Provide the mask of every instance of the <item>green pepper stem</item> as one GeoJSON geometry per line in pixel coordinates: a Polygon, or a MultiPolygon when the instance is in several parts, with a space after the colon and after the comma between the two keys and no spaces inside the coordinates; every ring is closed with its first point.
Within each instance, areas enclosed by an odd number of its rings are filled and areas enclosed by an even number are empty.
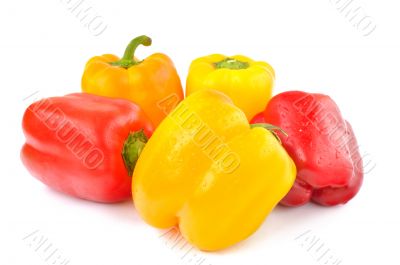
{"type": "Polygon", "coordinates": [[[143,129],[140,130],[135,132],[130,132],[127,138],[124,143],[123,149],[121,153],[127,170],[130,177],[132,177],[133,172],[136,165],[136,163],[142,151],[148,140],[147,136],[144,133],[143,129]]]}
{"type": "Polygon", "coordinates": [[[254,124],[250,124],[250,128],[261,127],[266,129],[272,133],[275,138],[280,142],[278,143],[282,143],[281,140],[276,131],[280,131],[281,133],[287,137],[288,137],[288,134],[281,128],[277,126],[271,124],[265,123],[256,123],[254,124]]]}
{"type": "Polygon", "coordinates": [[[245,69],[249,67],[249,63],[247,62],[240,61],[233,58],[229,58],[229,57],[218,62],[214,63],[215,68],[220,69],[225,69],[238,70],[245,69]]]}
{"type": "Polygon", "coordinates": [[[151,38],[147,36],[143,35],[135,38],[129,43],[124,53],[123,57],[119,60],[115,62],[111,62],[110,64],[114,66],[118,66],[126,68],[128,68],[139,63],[141,63],[134,60],[134,54],[136,50],[139,45],[148,46],[150,46],[152,42],[151,38]]]}

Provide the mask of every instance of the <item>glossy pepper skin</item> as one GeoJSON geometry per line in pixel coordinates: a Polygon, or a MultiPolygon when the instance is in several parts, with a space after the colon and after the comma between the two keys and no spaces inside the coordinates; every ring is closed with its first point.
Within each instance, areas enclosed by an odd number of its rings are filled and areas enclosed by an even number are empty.
{"type": "Polygon", "coordinates": [[[297,177],[295,183],[290,191],[280,203],[287,206],[299,206],[311,201],[326,206],[331,206],[345,203],[354,197],[359,190],[363,179],[363,169],[362,160],[358,148],[357,141],[351,126],[342,116],[338,107],[330,97],[322,94],[315,94],[298,91],[290,91],[276,95],[271,99],[264,112],[254,117],[251,123],[268,122],[280,127],[287,133],[289,137],[281,137],[283,145],[296,164],[297,170],[297,177]]]}
{"type": "Polygon", "coordinates": [[[29,106],[25,112],[22,124],[27,143],[22,146],[21,156],[22,162],[31,174],[49,187],[72,196],[98,202],[112,203],[128,199],[131,194],[131,176],[128,172],[132,172],[139,154],[145,143],[153,130],[153,126],[143,111],[135,104],[126,100],[109,98],[87,94],[76,93],[60,97],[47,98],[36,102],[29,106]]]}
{"type": "Polygon", "coordinates": [[[240,55],[229,57],[219,54],[208,55],[197,59],[192,62],[189,71],[186,84],[186,95],[189,95],[196,91],[203,89],[215,89],[220,91],[227,95],[233,100],[234,104],[240,108],[246,115],[248,121],[256,114],[264,109],[272,95],[272,91],[275,78],[275,74],[273,69],[267,62],[255,61],[247,57],[240,55]]]}
{"type": "Polygon", "coordinates": [[[171,109],[159,109],[158,103],[172,96],[176,104],[183,99],[183,92],[179,76],[172,61],[167,55],[159,53],[154,54],[141,61],[134,58],[134,52],[139,45],[147,46],[151,45],[151,39],[146,36],[139,36],[131,41],[126,50],[122,59],[114,55],[108,54],[93,57],[87,63],[83,75],[81,84],[83,93],[84,92],[115,98],[125,98],[139,105],[151,120],[156,127],[171,109]]]}
{"type": "Polygon", "coordinates": [[[158,127],[143,150],[135,168],[133,176],[133,196],[136,209],[142,218],[149,224],[159,228],[178,226],[183,236],[191,243],[200,249],[210,251],[226,248],[250,236],[260,225],[268,214],[289,190],[294,181],[296,172],[294,164],[286,152],[271,132],[263,128],[251,128],[243,112],[235,106],[227,96],[215,90],[201,90],[184,99],[158,127]]]}

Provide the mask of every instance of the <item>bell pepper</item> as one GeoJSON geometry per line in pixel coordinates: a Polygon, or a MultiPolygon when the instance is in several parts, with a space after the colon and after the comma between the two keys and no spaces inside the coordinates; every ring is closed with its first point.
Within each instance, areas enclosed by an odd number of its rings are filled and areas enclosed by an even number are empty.
{"type": "MultiPolygon", "coordinates": [[[[265,218],[280,200],[288,192],[294,181],[296,169],[292,160],[270,131],[260,127],[251,128],[244,113],[225,95],[215,90],[201,90],[185,98],[163,121],[156,130],[144,148],[134,170],[132,189],[135,206],[140,216],[150,225],[160,228],[178,226],[184,238],[200,249],[210,251],[226,248],[248,237],[258,228],[265,218]]],[[[262,125],[268,128],[272,126],[262,125]]]]}
{"type": "Polygon", "coordinates": [[[46,185],[58,191],[76,197],[98,202],[105,202],[109,203],[125,200],[131,197],[131,177],[137,158],[151,134],[153,130],[152,124],[140,107],[131,102],[121,99],[113,99],[94,95],[78,93],[60,97],[45,98],[30,105],[24,113],[22,125],[26,140],[22,148],[21,155],[22,162],[31,174],[46,185]]]}
{"type": "Polygon", "coordinates": [[[139,36],[131,41],[127,47],[122,58],[109,54],[93,57],[87,63],[83,75],[81,85],[84,92],[115,98],[124,98],[132,101],[140,106],[151,120],[154,126],[157,126],[166,115],[177,103],[183,99],[183,92],[179,76],[170,58],[164,54],[158,53],[152,55],[143,60],[139,60],[134,57],[135,50],[139,45],[150,46],[152,41],[148,36],[139,36]],[[175,102],[167,109],[159,109],[158,103],[168,98],[175,102]]]}
{"type": "Polygon", "coordinates": [[[350,124],[342,116],[338,107],[328,95],[308,93],[299,91],[290,91],[279,94],[272,98],[263,112],[254,117],[251,123],[267,122],[279,126],[287,133],[289,137],[281,137],[283,145],[296,164],[297,170],[297,175],[295,183],[290,191],[281,202],[282,205],[291,206],[299,206],[311,201],[326,206],[331,206],[345,203],[354,197],[360,189],[363,178],[363,166],[356,138],[350,124]]]}
{"type": "Polygon", "coordinates": [[[275,76],[274,70],[267,62],[255,61],[245,56],[239,55],[229,57],[219,54],[208,55],[197,59],[192,62],[189,71],[186,84],[186,95],[189,95],[196,91],[203,89],[215,89],[220,91],[227,95],[233,100],[234,104],[240,108],[246,115],[248,121],[257,113],[262,111],[271,97],[275,76]]]}

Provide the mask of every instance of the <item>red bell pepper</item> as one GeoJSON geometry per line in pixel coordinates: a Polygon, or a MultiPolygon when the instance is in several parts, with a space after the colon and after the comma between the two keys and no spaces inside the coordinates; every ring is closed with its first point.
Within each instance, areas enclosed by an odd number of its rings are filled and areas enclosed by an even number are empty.
{"type": "Polygon", "coordinates": [[[114,99],[88,94],[77,93],[61,97],[46,98],[36,102],[29,106],[25,112],[22,125],[26,140],[21,152],[21,160],[31,174],[45,184],[59,191],[76,197],[99,202],[116,202],[131,198],[131,175],[137,159],[148,138],[152,134],[153,126],[140,107],[129,101],[120,99],[114,99]]]}
{"type": "Polygon", "coordinates": [[[276,132],[280,137],[283,145],[297,166],[297,175],[295,183],[287,195],[282,199],[280,203],[287,206],[298,206],[312,201],[325,206],[330,206],[345,203],[354,197],[362,184],[363,174],[363,166],[356,139],[351,126],[342,116],[338,107],[330,97],[322,94],[314,94],[298,91],[289,91],[277,95],[270,100],[265,110],[254,117],[251,123],[262,123],[266,122],[280,127],[287,133],[287,137],[280,132],[276,132]]]}

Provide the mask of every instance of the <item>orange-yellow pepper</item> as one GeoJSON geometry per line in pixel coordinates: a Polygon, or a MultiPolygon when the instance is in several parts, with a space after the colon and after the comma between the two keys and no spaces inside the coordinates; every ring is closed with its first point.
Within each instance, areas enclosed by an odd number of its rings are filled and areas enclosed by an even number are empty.
{"type": "Polygon", "coordinates": [[[152,55],[141,61],[134,58],[134,52],[139,45],[147,46],[151,45],[151,39],[146,36],[139,36],[130,42],[125,51],[124,55],[121,59],[114,55],[108,54],[91,58],[87,63],[82,78],[82,90],[89,93],[116,98],[124,98],[132,101],[139,105],[150,119],[156,127],[170,110],[158,108],[158,104],[167,98],[174,97],[174,101],[179,103],[183,98],[183,91],[179,77],[173,63],[169,57],[164,54],[158,53],[152,55]]]}
{"type": "Polygon", "coordinates": [[[269,213],[290,189],[295,179],[296,173],[295,165],[280,143],[269,130],[259,127],[251,128],[243,112],[235,106],[227,96],[217,90],[200,90],[185,99],[166,117],[153,134],[142,151],[134,170],[132,191],[136,210],[147,223],[159,228],[179,226],[181,233],[188,241],[202,250],[213,251],[228,247],[248,237],[258,228],[269,213]]]}
{"type": "Polygon", "coordinates": [[[268,63],[260,61],[254,61],[247,57],[240,55],[229,57],[219,54],[208,55],[197,59],[192,62],[189,71],[186,84],[186,96],[200,89],[215,89],[220,91],[227,95],[233,100],[234,104],[244,111],[249,121],[258,113],[264,110],[268,102],[271,97],[275,76],[274,70],[268,63]]]}

